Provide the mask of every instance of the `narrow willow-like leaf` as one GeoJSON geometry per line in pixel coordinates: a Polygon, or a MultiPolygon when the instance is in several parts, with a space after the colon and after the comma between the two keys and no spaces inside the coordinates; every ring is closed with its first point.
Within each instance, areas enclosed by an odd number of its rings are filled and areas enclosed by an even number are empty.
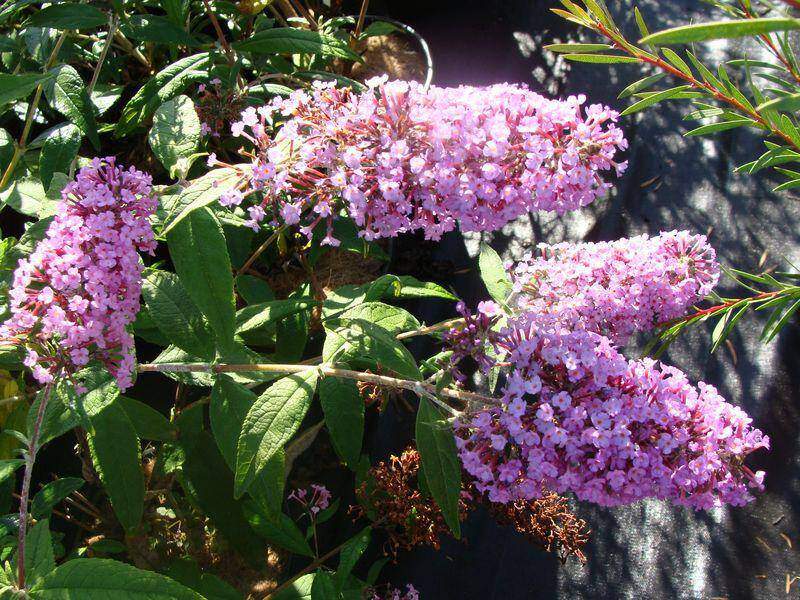
{"type": "Polygon", "coordinates": [[[552,52],[561,53],[592,53],[612,49],[611,45],[599,43],[595,44],[587,43],[566,43],[562,44],[552,44],[544,46],[544,49],[552,52]]]}
{"type": "Polygon", "coordinates": [[[760,18],[756,19],[748,19],[711,22],[680,26],[653,33],[641,39],[639,43],[660,44],[682,44],[719,39],[727,39],[751,36],[778,31],[800,29],[800,20],[789,18],[760,18]]]}
{"type": "Polygon", "coordinates": [[[653,84],[664,78],[667,74],[659,72],[652,75],[645,77],[634,82],[629,85],[620,92],[618,96],[619,99],[623,99],[641,91],[645,90],[653,84]]]}
{"type": "Polygon", "coordinates": [[[692,72],[688,64],[675,52],[668,48],[663,48],[662,51],[664,55],[670,63],[681,71],[688,76],[692,76],[692,72]]]}
{"type": "Polygon", "coordinates": [[[740,119],[738,120],[721,122],[704,125],[696,128],[685,133],[686,136],[698,136],[711,134],[732,129],[739,127],[757,125],[759,124],[750,119],[740,119]]]}
{"type": "Polygon", "coordinates": [[[606,64],[625,63],[635,63],[640,62],[638,58],[623,55],[573,53],[563,55],[565,59],[578,62],[606,64]]]}
{"type": "Polygon", "coordinates": [[[800,110],[800,93],[797,93],[770,100],[758,106],[756,110],[760,112],[771,110],[776,110],[790,112],[794,112],[800,110]]]}
{"type": "Polygon", "coordinates": [[[621,116],[629,115],[667,99],[674,98],[680,93],[691,89],[690,86],[678,86],[678,87],[654,93],[641,100],[631,105],[621,112],[621,116]]]}

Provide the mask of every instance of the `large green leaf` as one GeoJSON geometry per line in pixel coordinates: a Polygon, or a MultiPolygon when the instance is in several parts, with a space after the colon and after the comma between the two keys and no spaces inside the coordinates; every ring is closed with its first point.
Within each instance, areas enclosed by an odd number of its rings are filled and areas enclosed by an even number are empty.
{"type": "Polygon", "coordinates": [[[279,546],[299,555],[312,557],[314,554],[303,534],[293,520],[284,513],[279,513],[275,516],[268,516],[254,510],[248,510],[247,504],[245,508],[249,523],[258,534],[272,544],[279,546]]]}
{"type": "Polygon", "coordinates": [[[190,558],[186,557],[175,560],[164,573],[171,578],[201,594],[207,600],[243,600],[242,594],[214,574],[201,571],[196,562],[190,558]]]}
{"type": "Polygon", "coordinates": [[[208,432],[203,432],[196,436],[186,449],[181,478],[181,482],[203,513],[209,517],[219,531],[242,556],[257,564],[263,547],[262,543],[252,530],[245,517],[241,501],[233,499],[233,476],[224,459],[208,432]]]}
{"type": "Polygon", "coordinates": [[[354,567],[369,545],[371,537],[371,527],[367,526],[345,543],[339,555],[339,564],[335,575],[335,579],[337,591],[341,591],[345,585],[354,567]]]}
{"type": "Polygon", "coordinates": [[[334,447],[337,453],[351,469],[355,469],[359,463],[363,439],[365,406],[364,401],[354,380],[326,377],[319,384],[319,397],[324,412],[326,426],[328,430],[334,447]]]}
{"type": "Polygon", "coordinates": [[[82,136],[80,129],[74,123],[67,123],[53,129],[44,141],[39,159],[39,175],[45,188],[49,187],[55,172],[69,173],[70,167],[78,152],[82,136]]]}
{"type": "Polygon", "coordinates": [[[174,197],[173,201],[164,206],[165,215],[163,219],[161,235],[165,235],[193,211],[217,201],[221,195],[231,190],[241,182],[246,172],[239,169],[225,167],[212,170],[197,179],[193,180],[191,184],[174,197]]]}
{"type": "Polygon", "coordinates": [[[216,335],[217,348],[224,354],[232,352],[233,348],[236,323],[232,271],[222,227],[213,214],[208,208],[201,208],[192,212],[168,233],[167,240],[173,263],[180,278],[190,296],[206,317],[216,335]]]}
{"type": "Polygon", "coordinates": [[[277,452],[289,441],[299,427],[309,407],[316,388],[318,376],[317,369],[287,376],[274,383],[256,400],[246,415],[238,441],[235,476],[235,496],[241,496],[273,456],[277,452]]]}
{"type": "Polygon", "coordinates": [[[250,305],[239,310],[236,315],[237,333],[241,334],[266,328],[273,329],[277,322],[299,312],[306,311],[317,305],[317,301],[310,297],[300,297],[281,300],[274,300],[262,303],[250,305]]]}
{"type": "Polygon", "coordinates": [[[195,356],[208,360],[213,359],[215,350],[214,343],[214,335],[179,277],[170,272],[155,270],[147,275],[142,284],[142,293],[148,309],[158,328],[172,344],[195,356]]]}
{"type": "MultiPolygon", "coordinates": [[[[257,400],[257,395],[225,375],[221,375],[217,379],[211,394],[209,413],[212,431],[218,447],[230,469],[235,469],[238,441],[246,415],[257,400]]],[[[285,480],[284,453],[282,448],[268,461],[264,469],[259,473],[251,484],[248,491],[263,509],[274,516],[280,512],[283,499],[285,480]]]]}
{"type": "Polygon", "coordinates": [[[289,27],[269,29],[259,32],[247,39],[234,44],[235,50],[257,54],[283,54],[306,53],[348,59],[354,61],[360,61],[360,57],[350,49],[346,42],[332,36],[309,30],[289,27]]]}
{"type": "Polygon", "coordinates": [[[36,88],[38,84],[43,82],[52,77],[51,74],[30,73],[14,74],[0,73],[0,105],[15,101],[25,97],[36,88]]]}
{"type": "Polygon", "coordinates": [[[29,530],[26,536],[25,569],[28,581],[28,583],[34,585],[55,568],[55,561],[52,540],[49,528],[49,522],[45,519],[38,522],[29,530]]]}
{"type": "Polygon", "coordinates": [[[366,321],[358,319],[329,319],[325,322],[326,334],[322,355],[325,362],[346,362],[357,366],[388,369],[405,378],[417,380],[422,378],[412,355],[395,337],[382,328],[366,321]]]}
{"type": "Polygon", "coordinates": [[[727,39],[758,35],[778,31],[800,29],[800,20],[789,18],[755,18],[701,23],[676,27],[653,33],[641,39],[639,43],[654,44],[685,44],[696,42],[719,39],[727,39]]]}
{"type": "Polygon", "coordinates": [[[456,538],[460,538],[459,502],[461,491],[461,469],[452,428],[437,407],[427,399],[421,397],[416,422],[415,435],[421,462],[421,472],[430,491],[446,522],[456,538]]]}
{"type": "Polygon", "coordinates": [[[124,396],[120,396],[117,401],[125,412],[134,427],[138,437],[145,440],[168,441],[174,440],[176,432],[173,426],[163,414],[145,403],[129,397],[124,396]]]}
{"type": "Polygon", "coordinates": [[[491,297],[496,301],[500,303],[505,303],[512,290],[513,286],[510,278],[502,260],[494,249],[485,243],[481,245],[479,260],[479,268],[481,277],[491,297]]]}
{"type": "Polygon", "coordinates": [[[406,310],[380,302],[366,302],[352,307],[345,310],[336,317],[340,319],[357,319],[372,323],[394,335],[407,331],[419,328],[421,326],[418,320],[406,310]]]}
{"type": "Polygon", "coordinates": [[[56,3],[36,11],[25,23],[26,27],[44,27],[64,30],[68,29],[75,30],[96,28],[107,23],[108,19],[103,12],[96,8],[87,4],[69,3],[56,3]]]}
{"type": "Polygon", "coordinates": [[[70,494],[83,486],[84,480],[80,478],[72,477],[65,477],[46,484],[34,497],[31,504],[31,516],[38,520],[44,519],[48,517],[54,507],[70,494]]]}
{"type": "Polygon", "coordinates": [[[78,72],[72,66],[64,64],[59,66],[52,70],[54,77],[46,82],[44,87],[45,93],[50,103],[55,109],[73,122],[89,139],[97,150],[100,145],[95,118],[94,109],[82,79],[78,72]]]}
{"type": "Polygon", "coordinates": [[[139,441],[134,427],[122,407],[116,402],[111,402],[90,417],[91,426],[87,436],[92,460],[108,495],[117,518],[126,530],[131,531],[137,527],[142,517],[145,488],[141,464],[139,441]]]}
{"type": "Polygon", "coordinates": [[[182,27],[177,25],[168,19],[157,15],[145,14],[137,14],[128,18],[121,28],[127,37],[135,40],[168,44],[173,46],[177,44],[191,47],[198,45],[198,41],[182,27]]]}
{"type": "Polygon", "coordinates": [[[71,560],[59,566],[39,581],[32,589],[30,595],[35,600],[205,600],[199,594],[164,576],[152,571],[145,571],[124,563],[108,559],[89,558],[71,560]]]}
{"type": "Polygon", "coordinates": [[[190,98],[184,95],[180,95],[160,105],[154,115],[153,124],[148,136],[148,140],[155,155],[164,166],[172,178],[185,178],[199,148],[201,133],[201,125],[194,104],[190,98]]]}
{"type": "Polygon", "coordinates": [[[211,62],[211,57],[209,53],[199,53],[181,59],[164,68],[150,79],[131,99],[125,106],[115,131],[117,135],[124,135],[140,124],[143,120],[154,112],[164,102],[182,93],[187,86],[191,83],[207,78],[207,68],[211,62]]]}

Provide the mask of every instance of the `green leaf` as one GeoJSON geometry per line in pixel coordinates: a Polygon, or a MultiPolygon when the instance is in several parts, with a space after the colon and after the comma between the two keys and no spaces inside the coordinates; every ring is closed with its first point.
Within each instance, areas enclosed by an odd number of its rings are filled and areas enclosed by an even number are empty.
{"type": "Polygon", "coordinates": [[[190,98],[182,94],[160,105],[154,115],[153,124],[148,136],[149,143],[155,155],[164,166],[172,178],[184,179],[193,161],[197,156],[201,135],[201,125],[194,104],[190,98]]]}
{"type": "Polygon", "coordinates": [[[629,85],[619,93],[618,98],[621,99],[632,95],[646,89],[663,78],[666,74],[662,73],[656,73],[656,74],[642,78],[629,85]]]}
{"type": "MultiPolygon", "coordinates": [[[[313,557],[314,553],[304,536],[292,519],[283,513],[279,513],[276,517],[264,515],[254,510],[249,510],[246,503],[245,508],[249,523],[258,534],[269,542],[302,556],[313,557]]],[[[284,598],[284,595],[275,595],[271,599],[284,598]]],[[[285,596],[289,598],[294,596],[285,596]]]]}
{"type": "Polygon", "coordinates": [[[38,521],[27,533],[26,538],[25,567],[28,583],[34,585],[56,568],[52,540],[47,519],[38,521]]]}
{"type": "Polygon", "coordinates": [[[301,53],[316,54],[326,57],[335,57],[355,61],[361,61],[360,57],[350,49],[346,42],[332,36],[309,30],[289,27],[269,29],[259,32],[247,39],[234,43],[234,47],[237,51],[250,52],[256,54],[290,54],[301,53]]]}
{"type": "Polygon", "coordinates": [[[180,45],[192,47],[198,45],[198,41],[183,28],[164,17],[148,14],[132,15],[120,28],[128,38],[140,41],[162,43],[170,45],[180,45]]]}
{"type": "Polygon", "coordinates": [[[160,441],[164,442],[173,441],[177,435],[173,426],[163,414],[146,404],[130,397],[120,396],[117,401],[133,425],[137,435],[140,439],[160,441]]]}
{"type": "Polygon", "coordinates": [[[24,464],[24,460],[20,459],[7,459],[5,460],[0,460],[0,482],[4,481],[15,473],[17,469],[24,464]]]}
{"type": "Polygon", "coordinates": [[[91,428],[88,432],[89,448],[93,463],[108,495],[117,518],[126,530],[131,531],[137,527],[142,517],[145,488],[142,470],[139,443],[134,427],[119,403],[111,402],[90,417],[91,428]]]}
{"type": "Polygon", "coordinates": [[[346,542],[339,554],[339,564],[335,576],[336,589],[341,592],[354,567],[369,545],[371,537],[371,527],[366,527],[346,542]]]}
{"type": "Polygon", "coordinates": [[[235,496],[240,497],[253,481],[259,472],[263,470],[272,456],[285,445],[298,429],[309,407],[316,388],[318,371],[313,368],[307,371],[287,376],[275,382],[256,400],[246,415],[238,441],[235,474],[235,496]]]}
{"type": "Polygon", "coordinates": [[[55,172],[69,173],[70,167],[78,152],[82,136],[80,129],[75,124],[67,123],[53,129],[45,140],[39,158],[39,175],[45,188],[49,187],[55,172]]]}
{"type": "Polygon", "coordinates": [[[762,331],[761,338],[764,343],[770,343],[781,330],[788,322],[791,317],[800,309],[800,300],[795,300],[784,312],[782,307],[775,310],[774,316],[780,315],[780,318],[770,319],[762,331]]]}
{"type": "Polygon", "coordinates": [[[248,305],[268,302],[276,299],[273,291],[267,283],[258,277],[244,274],[237,276],[235,283],[236,289],[239,294],[245,301],[248,305]]]}
{"type": "Polygon", "coordinates": [[[158,328],[167,338],[172,343],[185,351],[208,361],[213,359],[215,354],[213,333],[179,277],[170,272],[154,270],[142,281],[142,293],[148,309],[158,328]]]}
{"type": "Polygon", "coordinates": [[[100,145],[95,118],[94,109],[81,77],[73,67],[65,64],[55,68],[51,71],[55,76],[44,85],[45,94],[53,108],[68,118],[87,136],[95,148],[99,149],[100,145]]]}
{"type": "MultiPolygon", "coordinates": [[[[40,435],[40,445],[43,445],[78,426],[80,422],[79,416],[74,409],[74,393],[71,393],[71,385],[61,381],[53,390],[50,398],[46,407],[40,435]]],[[[27,431],[30,436],[43,395],[41,390],[31,405],[27,419],[27,431]]]]}
{"type": "Polygon", "coordinates": [[[67,29],[75,30],[96,28],[107,23],[108,19],[104,13],[98,9],[87,4],[65,3],[57,3],[36,11],[24,24],[25,27],[45,27],[63,30],[67,29]]]}
{"type": "Polygon", "coordinates": [[[456,538],[460,538],[459,502],[461,491],[461,469],[452,428],[447,422],[440,411],[428,400],[421,396],[416,422],[415,435],[425,481],[446,522],[456,538]]]}
{"type": "Polygon", "coordinates": [[[199,53],[181,59],[164,68],[150,79],[131,99],[124,108],[120,119],[114,132],[119,136],[128,133],[154,112],[162,104],[180,94],[191,83],[204,79],[208,76],[206,69],[211,61],[210,53],[199,53]]]}
{"type": "Polygon", "coordinates": [[[685,44],[696,42],[719,39],[726,39],[753,36],[776,31],[800,29],[800,20],[788,18],[755,18],[701,23],[676,27],[653,33],[641,39],[639,43],[660,44],[685,44]]]}
{"type": "Polygon", "coordinates": [[[592,53],[600,51],[613,49],[611,45],[599,43],[564,43],[562,44],[555,44],[545,45],[543,48],[548,51],[560,53],[592,53]]]}
{"type": "Polygon", "coordinates": [[[389,369],[405,378],[419,380],[421,376],[413,357],[406,348],[384,329],[366,321],[355,319],[346,320],[330,319],[325,323],[326,335],[322,354],[324,362],[344,362],[351,363],[355,366],[378,367],[389,369]]]}
{"type": "Polygon", "coordinates": [[[800,93],[791,94],[770,100],[758,106],[756,110],[759,112],[763,112],[769,110],[778,110],[788,112],[794,112],[800,110],[800,93]]]}
{"type": "Polygon", "coordinates": [[[333,445],[337,453],[351,469],[356,469],[360,459],[364,430],[365,403],[354,380],[326,377],[320,382],[319,389],[320,402],[325,416],[325,422],[333,445]]]}
{"type": "Polygon", "coordinates": [[[193,211],[208,205],[218,200],[220,196],[238,186],[243,180],[245,173],[240,169],[227,168],[213,169],[194,181],[180,192],[175,199],[166,209],[162,225],[161,236],[165,235],[175,227],[187,216],[193,211]]]}
{"type": "Polygon", "coordinates": [[[481,277],[491,297],[499,303],[504,304],[512,291],[513,287],[510,277],[499,255],[488,245],[482,242],[481,246],[479,260],[479,268],[481,277]]]}
{"type": "Polygon", "coordinates": [[[689,131],[684,134],[686,136],[698,136],[711,134],[743,126],[756,125],[758,124],[750,119],[736,119],[738,120],[726,121],[704,125],[689,131]]]}
{"type": "Polygon", "coordinates": [[[31,514],[36,521],[48,518],[53,508],[73,492],[80,489],[84,483],[84,479],[73,477],[65,477],[54,481],[47,484],[35,495],[31,504],[31,514]]]}
{"type": "MultiPolygon", "coordinates": [[[[238,439],[242,431],[242,426],[249,410],[257,400],[257,396],[247,388],[233,381],[230,377],[222,375],[217,378],[211,394],[209,413],[212,431],[217,445],[231,470],[235,470],[238,439]]],[[[270,459],[262,472],[258,474],[249,488],[249,492],[262,508],[271,515],[276,515],[280,512],[283,499],[285,480],[284,453],[282,449],[270,459]]]]}
{"type": "Polygon", "coordinates": [[[38,582],[31,590],[31,597],[35,600],[112,600],[205,600],[199,594],[160,574],[150,571],[141,570],[127,564],[109,559],[87,558],[71,560],[57,567],[38,582]]]}
{"type": "Polygon", "coordinates": [[[576,54],[564,54],[563,56],[565,59],[577,62],[606,64],[625,63],[636,63],[640,60],[632,56],[620,55],[592,54],[574,53],[576,54]]]}
{"type": "Polygon", "coordinates": [[[313,298],[305,297],[291,298],[283,300],[274,300],[258,304],[253,304],[239,310],[236,314],[237,327],[235,331],[239,334],[255,331],[270,326],[274,327],[279,321],[297,313],[309,310],[319,303],[313,298]]]}
{"type": "Polygon", "coordinates": [[[684,91],[689,90],[691,86],[680,86],[666,90],[663,90],[649,95],[641,100],[638,101],[628,107],[619,114],[622,116],[632,114],[666,99],[672,98],[684,91]]]}
{"type": "Polygon", "coordinates": [[[364,29],[359,37],[362,40],[370,37],[387,35],[400,30],[397,26],[389,22],[383,21],[374,21],[364,29]]]}
{"type": "Polygon", "coordinates": [[[24,98],[37,87],[37,85],[51,78],[51,74],[30,73],[14,74],[0,73],[0,106],[24,98]]]}
{"type": "Polygon", "coordinates": [[[203,573],[195,561],[185,556],[174,561],[165,572],[170,578],[199,593],[207,600],[243,600],[243,596],[234,588],[212,573],[203,573]]]}
{"type": "Polygon", "coordinates": [[[263,545],[245,518],[242,502],[233,498],[233,476],[224,459],[208,432],[200,432],[187,447],[181,475],[181,483],[196,503],[204,515],[208,516],[219,531],[229,542],[232,547],[254,564],[258,564],[263,545]]]}
{"type": "Polygon", "coordinates": [[[318,569],[311,588],[311,596],[312,600],[340,600],[341,596],[337,591],[333,576],[328,572],[322,569],[318,569]]]}
{"type": "Polygon", "coordinates": [[[222,228],[213,213],[207,208],[201,208],[192,212],[170,231],[167,238],[170,253],[175,269],[191,298],[204,314],[216,335],[217,348],[224,354],[232,352],[236,323],[232,273],[230,261],[222,228]]]}
{"type": "Polygon", "coordinates": [[[688,76],[692,76],[692,71],[688,64],[675,52],[668,48],[664,48],[662,51],[664,55],[670,63],[681,71],[688,76]]]}
{"type": "Polygon", "coordinates": [[[344,320],[353,319],[366,321],[384,329],[394,335],[421,327],[419,321],[410,313],[404,309],[379,302],[366,302],[349,308],[338,314],[337,318],[344,320]]]}

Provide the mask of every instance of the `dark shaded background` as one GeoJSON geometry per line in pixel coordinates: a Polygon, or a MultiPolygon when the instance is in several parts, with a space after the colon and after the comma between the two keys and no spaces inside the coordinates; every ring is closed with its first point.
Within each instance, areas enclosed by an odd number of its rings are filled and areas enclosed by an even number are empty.
{"type": "MultiPolygon", "coordinates": [[[[573,561],[564,566],[480,512],[466,522],[464,544],[450,540],[439,553],[423,549],[404,555],[400,564],[387,567],[384,574],[397,585],[413,582],[425,600],[571,598],[800,598],[800,580],[786,594],[787,579],[800,574],[800,555],[781,534],[798,544],[798,473],[798,405],[795,396],[800,368],[797,352],[798,328],[791,324],[767,347],[757,340],[764,318],[748,316],[731,336],[735,353],[725,348],[710,356],[709,329],[697,328],[674,344],[664,359],[686,371],[693,378],[713,382],[730,401],[743,406],[772,440],[772,452],[754,455],[752,465],[767,470],[766,492],[747,508],[701,512],[650,501],[615,509],[576,505],[593,530],[586,566],[573,561]]],[[[602,240],[681,227],[708,234],[723,263],[755,272],[762,252],[768,251],[767,264],[788,268],[781,258],[797,259],[798,197],[790,193],[772,194],[768,173],[756,178],[734,174],[732,168],[763,152],[759,137],[740,128],[709,139],[680,137],[694,124],[682,120],[687,104],[669,104],[623,120],[630,141],[629,169],[609,199],[562,219],[539,215],[521,219],[496,235],[483,237],[507,258],[518,258],[526,248],[539,241],[602,240]]],[[[415,27],[429,41],[435,65],[434,85],[521,82],[552,96],[586,93],[590,100],[624,108],[615,95],[638,76],[638,66],[613,67],[567,64],[543,53],[540,46],[557,41],[579,41],[578,31],[548,11],[555,1],[373,1],[369,12],[390,15],[415,27]]],[[[393,270],[414,269],[415,273],[453,286],[462,298],[473,303],[485,297],[473,260],[480,237],[451,234],[439,245],[425,245],[413,238],[400,241],[393,270]]],[[[652,30],[709,17],[713,9],[693,0],[666,2],[644,0],[638,4],[652,30]]],[[[399,450],[410,424],[388,414],[372,440],[374,458],[399,450]]],[[[743,50],[735,44],[721,41],[697,48],[711,67],[743,50]]],[[[630,1],[608,2],[619,22],[635,38],[630,1]]],[[[447,307],[419,306],[427,323],[441,319],[447,307]]]]}

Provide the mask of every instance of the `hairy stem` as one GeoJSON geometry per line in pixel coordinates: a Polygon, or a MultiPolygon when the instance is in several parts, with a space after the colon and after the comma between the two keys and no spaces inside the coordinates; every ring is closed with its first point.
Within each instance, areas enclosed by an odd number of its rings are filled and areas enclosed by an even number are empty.
{"type": "Polygon", "coordinates": [[[47,384],[44,388],[31,434],[28,443],[25,456],[25,467],[20,495],[19,518],[19,526],[17,560],[18,589],[25,590],[25,557],[28,514],[28,504],[33,467],[39,447],[39,440],[45,413],[51,395],[53,382],[47,384]]]}
{"type": "Polygon", "coordinates": [[[274,364],[270,363],[254,364],[173,363],[149,363],[139,365],[139,372],[199,372],[216,374],[227,373],[259,372],[289,374],[318,370],[322,375],[354,380],[399,389],[404,389],[429,398],[434,398],[439,395],[464,402],[472,402],[488,405],[497,404],[497,400],[488,396],[452,388],[437,390],[435,385],[419,381],[395,378],[382,375],[332,367],[297,364],[274,364]]]}

